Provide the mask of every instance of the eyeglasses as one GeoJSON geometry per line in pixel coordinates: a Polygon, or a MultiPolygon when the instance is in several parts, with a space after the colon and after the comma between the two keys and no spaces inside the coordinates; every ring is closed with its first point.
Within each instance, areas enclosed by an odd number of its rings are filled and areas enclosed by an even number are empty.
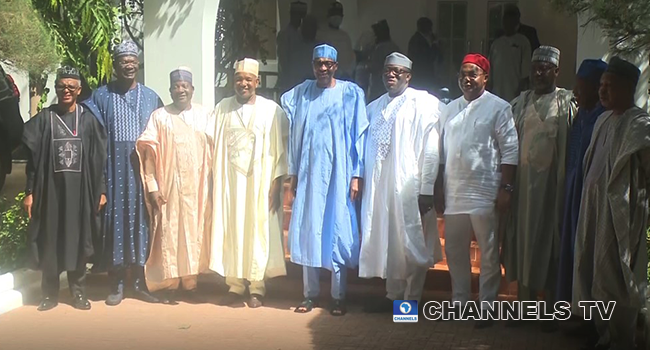
{"type": "Polygon", "coordinates": [[[55,88],[56,91],[62,92],[68,90],[66,91],[72,92],[76,91],[79,87],[80,86],[66,85],[56,85],[55,88]]]}
{"type": "Polygon", "coordinates": [[[410,73],[410,71],[401,69],[394,67],[386,67],[385,69],[384,67],[383,74],[386,75],[391,75],[391,74],[399,77],[400,76],[407,73],[410,73]]]}
{"type": "Polygon", "coordinates": [[[313,66],[318,69],[324,65],[327,69],[329,69],[333,68],[336,64],[336,62],[332,61],[320,61],[317,60],[313,61],[313,66]]]}
{"type": "Polygon", "coordinates": [[[130,60],[126,61],[117,61],[117,63],[120,67],[135,66],[136,66],[140,63],[136,60],[130,60]]]}

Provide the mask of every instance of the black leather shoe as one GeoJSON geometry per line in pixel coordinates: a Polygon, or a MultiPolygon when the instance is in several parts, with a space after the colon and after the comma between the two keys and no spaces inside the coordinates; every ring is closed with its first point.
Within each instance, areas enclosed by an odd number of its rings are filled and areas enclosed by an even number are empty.
{"type": "Polygon", "coordinates": [[[159,302],[166,305],[178,305],[177,298],[177,292],[174,290],[168,290],[170,291],[165,291],[159,294],[157,294],[157,298],[161,301],[159,302]]]}
{"type": "Polygon", "coordinates": [[[143,279],[137,278],[134,284],[134,298],[149,303],[160,303],[160,300],[151,294],[148,290],[143,279]]]}
{"type": "Polygon", "coordinates": [[[122,301],[124,297],[124,293],[123,291],[124,287],[123,282],[121,283],[117,282],[119,283],[115,287],[114,285],[113,291],[109,295],[106,300],[105,303],[110,306],[114,306],[119,305],[122,301]]]}
{"type": "Polygon", "coordinates": [[[90,303],[85,296],[81,295],[78,295],[73,298],[72,306],[77,309],[80,310],[89,310],[91,309],[91,305],[90,303]]]}
{"type": "Polygon", "coordinates": [[[38,308],[36,309],[39,311],[47,311],[52,309],[58,305],[58,301],[57,298],[49,297],[44,297],[41,302],[38,308]]]}
{"type": "Polygon", "coordinates": [[[248,307],[251,308],[259,308],[259,307],[263,306],[263,298],[261,295],[255,294],[251,294],[248,304],[248,307]]]}

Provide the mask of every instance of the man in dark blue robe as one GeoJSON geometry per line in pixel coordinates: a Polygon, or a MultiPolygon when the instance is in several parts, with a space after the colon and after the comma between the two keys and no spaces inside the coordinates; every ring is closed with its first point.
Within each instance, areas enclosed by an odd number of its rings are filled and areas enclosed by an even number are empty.
{"type": "Polygon", "coordinates": [[[147,302],[156,303],[160,301],[149,293],[144,277],[144,266],[149,254],[149,237],[148,216],[144,203],[139,161],[135,149],[135,142],[144,130],[153,111],[163,106],[161,99],[154,91],[137,82],[136,77],[139,69],[138,48],[134,42],[126,41],[119,45],[114,51],[114,68],[118,79],[94,91],[91,100],[95,112],[106,129],[108,137],[107,185],[109,189],[107,195],[108,202],[103,223],[103,240],[104,250],[103,259],[95,262],[99,264],[98,270],[108,269],[111,280],[111,291],[106,301],[107,305],[118,305],[124,297],[124,287],[127,268],[131,268],[134,297],[147,302]]]}

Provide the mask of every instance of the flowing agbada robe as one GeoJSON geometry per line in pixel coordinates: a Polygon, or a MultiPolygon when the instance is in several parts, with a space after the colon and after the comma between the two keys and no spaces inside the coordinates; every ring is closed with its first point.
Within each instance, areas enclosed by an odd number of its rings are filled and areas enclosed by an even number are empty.
{"type": "Polygon", "coordinates": [[[426,189],[428,195],[432,195],[439,164],[437,124],[440,116],[441,103],[427,92],[409,88],[402,95],[392,98],[386,93],[367,107],[370,124],[365,153],[365,170],[361,220],[362,236],[359,267],[359,276],[365,278],[376,277],[405,280],[417,269],[431,267],[437,262],[443,260],[435,212],[431,211],[423,218],[420,214],[418,200],[422,188],[426,189]],[[422,225],[426,219],[426,233],[422,225]]]}
{"type": "Polygon", "coordinates": [[[287,171],[286,156],[286,145],[288,134],[288,124],[285,113],[275,102],[257,95],[254,105],[245,105],[251,108],[251,114],[245,113],[235,97],[225,98],[215,107],[214,116],[215,126],[213,130],[215,140],[214,159],[212,164],[213,178],[214,223],[212,230],[212,244],[210,262],[210,269],[225,277],[244,279],[251,281],[260,281],[269,278],[286,275],[283,245],[283,212],[281,204],[276,212],[272,214],[269,207],[269,193],[273,179],[280,181],[287,171]]]}
{"type": "Polygon", "coordinates": [[[590,142],[595,124],[599,117],[606,109],[598,102],[595,107],[590,111],[580,108],[570,130],[567,154],[567,162],[565,186],[564,214],[560,240],[560,256],[558,272],[558,300],[568,302],[572,300],[574,246],[579,210],[580,210],[583,179],[583,160],[590,142]]]}
{"type": "Polygon", "coordinates": [[[314,80],[307,80],[283,95],[281,101],[290,123],[290,133],[288,149],[288,175],[296,175],[298,179],[296,196],[293,204],[291,221],[289,227],[289,246],[292,262],[309,267],[322,267],[332,271],[333,261],[353,269],[358,265],[359,253],[359,228],[357,216],[358,205],[350,200],[350,183],[353,177],[363,177],[363,156],[366,130],[369,126],[363,91],[354,83],[338,80],[334,88],[320,89],[314,80]]]}
{"type": "Polygon", "coordinates": [[[650,116],[641,109],[634,107],[619,116],[614,116],[611,111],[603,114],[595,125],[591,143],[584,159],[584,183],[575,244],[573,298],[574,312],[583,313],[578,306],[578,301],[616,301],[616,308],[641,308],[645,303],[645,290],[647,286],[647,269],[646,232],[648,225],[648,190],[650,186],[650,116]]]}
{"type": "Polygon", "coordinates": [[[93,110],[106,130],[108,138],[106,175],[107,181],[107,203],[102,228],[103,243],[105,260],[100,262],[99,270],[114,267],[123,267],[133,264],[144,266],[148,256],[149,246],[149,233],[147,212],[144,202],[139,161],[135,149],[136,140],[144,130],[153,111],[163,106],[162,101],[154,91],[138,83],[135,88],[122,95],[116,92],[114,82],[94,90],[91,100],[93,110]]]}
{"type": "Polygon", "coordinates": [[[192,104],[191,109],[181,112],[172,104],[154,111],[145,130],[136,143],[136,149],[142,165],[141,174],[145,193],[158,191],[166,202],[157,211],[152,208],[149,196],[145,196],[145,200],[151,222],[151,252],[145,266],[145,275],[149,289],[153,291],[162,288],[166,280],[196,275],[207,270],[209,255],[209,235],[211,224],[210,186],[209,179],[211,164],[212,141],[208,138],[211,114],[200,105],[192,104]],[[150,168],[155,168],[155,177],[151,176],[146,170],[150,168]]]}
{"type": "Polygon", "coordinates": [[[47,274],[56,276],[63,271],[78,271],[85,268],[86,261],[97,252],[95,248],[100,239],[98,210],[101,194],[106,192],[104,173],[106,157],[106,134],[96,117],[81,105],[77,105],[78,121],[75,112],[58,116],[51,108],[45,108],[24,125],[23,142],[29,151],[27,170],[28,187],[32,188],[33,198],[32,216],[27,233],[28,263],[31,268],[42,270],[47,274]]]}
{"type": "Polygon", "coordinates": [[[577,109],[572,92],[557,87],[552,93],[543,95],[535,102],[533,90],[524,92],[512,102],[513,114],[519,137],[519,158],[512,204],[512,219],[508,225],[504,245],[506,276],[509,281],[516,281],[534,291],[540,291],[555,284],[556,271],[559,259],[559,233],[562,225],[565,183],[566,153],[570,126],[577,109]]]}

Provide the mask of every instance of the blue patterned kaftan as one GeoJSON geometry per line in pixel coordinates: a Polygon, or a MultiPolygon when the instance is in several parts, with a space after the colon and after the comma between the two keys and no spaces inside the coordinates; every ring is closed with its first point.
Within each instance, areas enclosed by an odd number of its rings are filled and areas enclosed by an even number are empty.
{"type": "Polygon", "coordinates": [[[144,130],[153,111],[163,106],[161,99],[154,91],[140,84],[125,94],[119,94],[112,83],[97,89],[87,103],[104,126],[108,135],[107,182],[107,203],[102,228],[102,233],[104,248],[103,261],[99,261],[100,269],[124,267],[135,264],[143,267],[148,256],[149,237],[148,216],[143,199],[143,187],[141,182],[139,161],[135,149],[135,142],[144,130]]]}

